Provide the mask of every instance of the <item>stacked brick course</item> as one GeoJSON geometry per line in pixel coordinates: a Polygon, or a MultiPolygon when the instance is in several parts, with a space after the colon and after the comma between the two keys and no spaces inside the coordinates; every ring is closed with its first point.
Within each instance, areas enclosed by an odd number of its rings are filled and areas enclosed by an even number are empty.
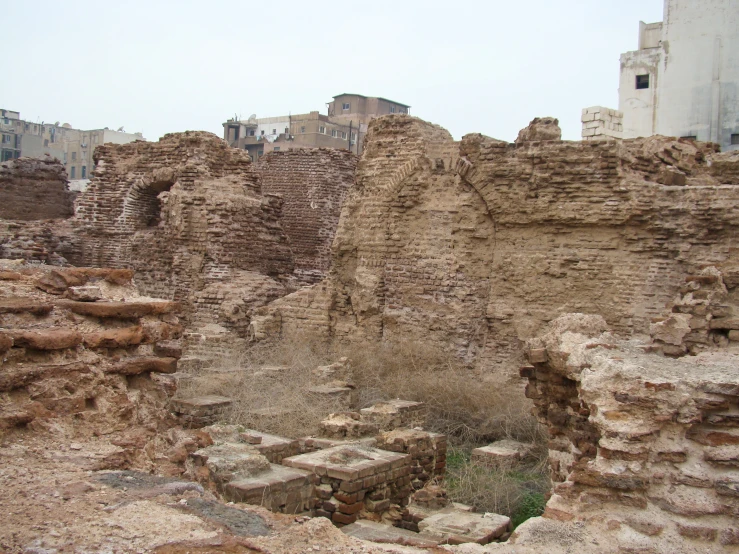
{"type": "Polygon", "coordinates": [[[379,118],[371,123],[364,153],[357,167],[357,185],[348,196],[335,238],[332,270],[325,282],[261,308],[254,335],[269,336],[286,329],[314,329],[336,338],[414,338],[442,345],[491,372],[507,373],[520,355],[522,343],[564,311],[602,313],[612,328],[621,334],[644,333],[678,292],[681,281],[710,264],[722,268],[739,264],[733,242],[739,228],[739,183],[732,169],[739,161],[729,153],[717,153],[713,145],[659,137],[621,141],[568,142],[559,140],[525,140],[540,135],[541,120],[514,145],[479,135],[467,135],[457,144],[441,128],[401,114],[379,118]]]}
{"type": "Polygon", "coordinates": [[[0,219],[29,221],[30,220],[63,219],[71,217],[74,212],[73,207],[74,195],[69,190],[64,166],[58,160],[50,158],[43,159],[21,158],[0,163],[0,219]]]}
{"type": "Polygon", "coordinates": [[[295,149],[282,152],[272,152],[261,158],[256,168],[261,178],[264,193],[281,195],[283,201],[281,221],[284,230],[290,241],[295,263],[295,273],[300,283],[315,283],[324,277],[330,266],[330,250],[346,194],[353,184],[358,157],[347,151],[331,149],[295,149]]]}

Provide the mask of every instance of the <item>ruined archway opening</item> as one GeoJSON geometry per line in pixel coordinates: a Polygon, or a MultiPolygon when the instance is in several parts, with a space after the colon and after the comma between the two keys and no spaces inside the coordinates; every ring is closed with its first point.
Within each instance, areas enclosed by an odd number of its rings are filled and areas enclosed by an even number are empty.
{"type": "Polygon", "coordinates": [[[156,181],[146,184],[142,183],[133,187],[129,196],[126,206],[127,217],[135,230],[140,230],[157,228],[161,221],[162,202],[164,197],[170,190],[174,183],[171,181],[156,181]]]}

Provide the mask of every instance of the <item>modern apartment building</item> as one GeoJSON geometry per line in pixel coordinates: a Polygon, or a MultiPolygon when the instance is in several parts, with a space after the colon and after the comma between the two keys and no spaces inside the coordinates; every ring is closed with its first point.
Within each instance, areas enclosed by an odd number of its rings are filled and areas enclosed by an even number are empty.
{"type": "Polygon", "coordinates": [[[657,134],[690,138],[717,143],[725,150],[739,149],[739,0],[664,0],[664,21],[648,24],[640,21],[638,50],[624,53],[620,60],[619,111],[609,115],[614,119],[598,124],[605,109],[590,109],[583,113],[583,135],[585,139],[604,136],[632,138],[657,134]]]}
{"type": "Polygon", "coordinates": [[[22,157],[31,157],[38,158],[47,155],[57,158],[65,165],[68,177],[72,183],[71,188],[75,187],[75,181],[88,180],[93,167],[92,155],[96,146],[106,143],[122,144],[139,140],[145,140],[141,133],[126,133],[121,130],[115,131],[108,129],[84,130],[74,129],[67,123],[61,124],[37,123],[21,120],[19,112],[2,109],[0,113],[0,133],[2,137],[0,144],[0,161],[22,157]]]}
{"type": "Polygon", "coordinates": [[[231,146],[247,150],[254,161],[268,152],[298,148],[329,148],[346,149],[360,154],[369,122],[372,118],[393,113],[409,113],[410,106],[382,98],[365,96],[357,94],[342,94],[334,97],[333,101],[327,104],[327,116],[315,111],[305,114],[260,118],[253,116],[246,120],[231,119],[224,123],[224,138],[231,146]]]}

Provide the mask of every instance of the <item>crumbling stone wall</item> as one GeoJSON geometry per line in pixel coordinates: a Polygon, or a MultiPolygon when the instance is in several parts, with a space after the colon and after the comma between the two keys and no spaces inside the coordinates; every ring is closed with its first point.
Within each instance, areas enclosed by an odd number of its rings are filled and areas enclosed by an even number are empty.
{"type": "Polygon", "coordinates": [[[320,304],[328,324],[325,334],[335,337],[417,337],[439,343],[491,369],[509,371],[511,359],[518,359],[521,345],[562,312],[577,311],[602,314],[618,333],[647,333],[651,322],[675,296],[685,276],[697,273],[703,265],[736,265],[736,250],[731,246],[739,228],[739,190],[732,155],[717,153],[712,145],[661,137],[625,141],[569,142],[554,139],[530,141],[526,137],[557,136],[553,129],[543,134],[532,128],[515,145],[478,135],[467,135],[457,144],[443,129],[405,115],[381,117],[371,123],[365,149],[357,169],[357,184],[345,203],[333,248],[333,267],[322,287],[285,298],[260,310],[254,330],[305,326],[303,322],[317,323],[316,303],[320,304]]]}
{"type": "Polygon", "coordinates": [[[73,194],[69,190],[65,170],[60,161],[50,158],[41,159],[22,158],[3,162],[0,166],[0,219],[25,221],[70,218],[73,214],[73,194]]]}
{"type": "Polygon", "coordinates": [[[300,282],[310,284],[320,281],[326,274],[330,266],[330,251],[344,200],[348,191],[353,184],[358,157],[349,151],[330,149],[296,149],[280,152],[272,152],[261,158],[255,169],[260,173],[264,193],[281,195],[283,201],[281,221],[284,230],[289,239],[294,258],[296,276],[300,282]]]}
{"type": "Polygon", "coordinates": [[[567,313],[551,323],[546,333],[527,342],[528,365],[520,373],[528,379],[527,396],[534,401],[539,419],[549,427],[549,444],[554,493],[547,505],[545,517],[562,521],[580,520],[600,529],[600,535],[621,552],[648,546],[655,552],[702,551],[710,545],[739,545],[736,517],[739,512],[737,458],[737,400],[739,377],[731,351],[716,351],[674,360],[654,352],[651,343],[622,343],[612,334],[602,316],[567,313]]]}

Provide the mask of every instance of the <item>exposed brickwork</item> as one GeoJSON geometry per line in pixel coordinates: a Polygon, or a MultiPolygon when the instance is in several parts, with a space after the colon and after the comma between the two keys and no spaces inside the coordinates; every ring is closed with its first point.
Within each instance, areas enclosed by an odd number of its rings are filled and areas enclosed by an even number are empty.
{"type": "Polygon", "coordinates": [[[0,219],[15,220],[36,220],[69,218],[74,214],[73,203],[74,195],[69,190],[64,166],[58,160],[50,158],[43,159],[21,158],[20,159],[7,161],[0,164],[0,219]]]}
{"type": "Polygon", "coordinates": [[[521,140],[515,145],[478,135],[467,135],[457,144],[441,128],[407,116],[388,116],[372,121],[357,172],[357,185],[348,196],[335,238],[332,271],[309,301],[304,290],[263,308],[257,326],[266,329],[318,326],[320,313],[327,324],[323,332],[330,337],[416,337],[443,345],[491,371],[511,372],[512,360],[520,359],[521,344],[563,311],[601,313],[618,333],[647,332],[652,319],[661,315],[687,275],[696,274],[704,265],[735,265],[737,254],[731,246],[739,228],[739,187],[730,166],[739,162],[729,154],[717,154],[711,145],[658,137],[625,141],[579,142],[521,140]]]}
{"type": "Polygon", "coordinates": [[[78,199],[76,223],[83,247],[75,263],[135,268],[142,293],[183,301],[185,318],[203,325],[216,324],[240,334],[245,334],[250,309],[285,294],[285,285],[292,277],[294,263],[289,241],[280,224],[282,201],[278,196],[262,193],[260,180],[246,153],[231,148],[213,135],[201,131],[167,135],[156,143],[137,142],[124,145],[106,145],[96,149],[96,170],[88,190],[78,199]]]}
{"type": "Polygon", "coordinates": [[[346,194],[353,184],[358,157],[348,151],[329,149],[296,149],[282,152],[272,152],[261,158],[256,168],[260,175],[264,193],[281,195],[283,201],[281,221],[284,230],[290,241],[294,257],[296,275],[301,283],[315,283],[324,277],[330,266],[330,250],[346,194]]]}

